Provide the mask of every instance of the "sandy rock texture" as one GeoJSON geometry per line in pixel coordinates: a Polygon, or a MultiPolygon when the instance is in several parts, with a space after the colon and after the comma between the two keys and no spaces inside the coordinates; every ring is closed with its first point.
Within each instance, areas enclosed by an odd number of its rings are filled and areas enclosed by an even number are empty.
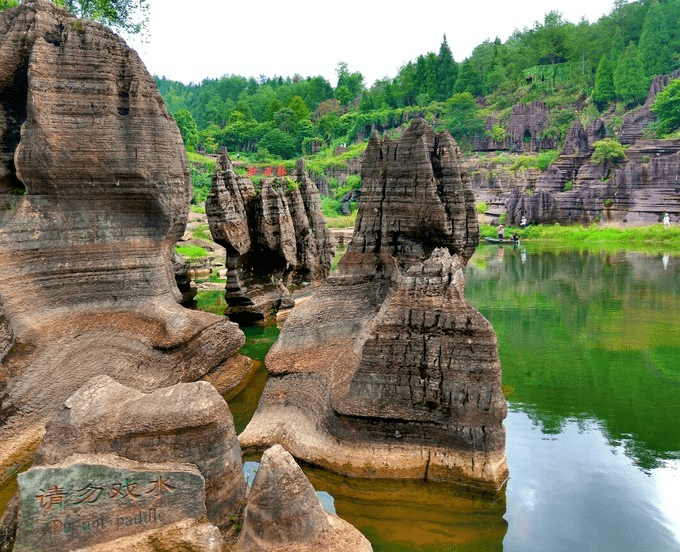
{"type": "Polygon", "coordinates": [[[457,144],[447,132],[437,134],[418,118],[398,141],[371,137],[362,168],[362,199],[352,240],[338,268],[307,302],[292,311],[266,361],[271,374],[253,419],[239,438],[244,448],[263,448],[277,442],[298,458],[339,473],[367,477],[395,477],[445,479],[497,489],[507,477],[503,420],[508,410],[500,388],[501,371],[495,334],[487,320],[464,300],[464,269],[479,240],[474,200],[457,144]]]}
{"type": "Polygon", "coordinates": [[[245,552],[285,551],[290,552],[324,551],[333,552],[351,552],[371,551],[372,547],[366,538],[353,526],[324,510],[311,484],[290,454],[281,445],[274,445],[264,453],[249,496],[245,512],[243,525],[236,549],[245,552]]]}
{"type": "MultiPolygon", "coordinates": [[[[192,192],[186,155],[176,124],[166,110],[156,86],[136,53],[106,27],[73,17],[47,0],[31,0],[0,15],[0,443],[34,429],[60,410],[65,399],[96,374],[107,374],[121,383],[145,392],[184,381],[192,381],[230,361],[245,340],[235,324],[213,315],[182,309],[171,263],[172,246],[183,233],[192,192]]],[[[17,452],[1,447],[0,465],[17,452]]]]}
{"type": "Polygon", "coordinates": [[[324,280],[330,272],[334,251],[334,242],[321,211],[319,193],[306,171],[303,159],[299,161],[292,176],[263,179],[258,188],[247,178],[236,175],[227,153],[223,152],[218,159],[211,191],[206,201],[206,212],[214,241],[226,249],[226,267],[227,271],[226,298],[229,307],[225,313],[233,320],[247,325],[270,317],[290,298],[287,286],[305,284],[315,285],[324,280]]]}

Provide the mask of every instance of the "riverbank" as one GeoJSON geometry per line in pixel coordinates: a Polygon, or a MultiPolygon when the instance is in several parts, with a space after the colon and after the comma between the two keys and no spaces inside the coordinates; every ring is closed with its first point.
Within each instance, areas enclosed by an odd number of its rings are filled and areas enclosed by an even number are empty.
{"type": "MultiPolygon", "coordinates": [[[[551,248],[563,248],[594,251],[617,251],[623,249],[642,252],[680,255],[680,226],[665,227],[661,224],[640,227],[590,226],[564,226],[556,225],[532,225],[523,229],[516,227],[505,227],[505,237],[510,238],[514,232],[520,237],[520,241],[527,240],[522,245],[530,244],[532,248],[547,245],[551,248]]],[[[480,237],[497,237],[497,227],[490,225],[480,225],[480,237]]]]}

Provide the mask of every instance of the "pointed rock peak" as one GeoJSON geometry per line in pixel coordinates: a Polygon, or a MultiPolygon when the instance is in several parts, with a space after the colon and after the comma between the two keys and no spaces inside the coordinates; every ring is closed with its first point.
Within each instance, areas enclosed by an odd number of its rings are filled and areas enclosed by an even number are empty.
{"type": "Polygon", "coordinates": [[[249,495],[241,539],[246,542],[250,541],[282,544],[309,540],[329,525],[325,512],[311,484],[293,458],[283,447],[277,444],[268,449],[264,453],[249,495]]]}
{"type": "Polygon", "coordinates": [[[298,158],[296,164],[296,169],[295,167],[296,172],[298,175],[305,172],[306,170],[306,161],[302,158],[298,158]]]}
{"type": "Polygon", "coordinates": [[[227,151],[226,148],[220,148],[220,152],[219,152],[217,161],[215,167],[215,172],[222,171],[233,170],[233,166],[227,151]]]}

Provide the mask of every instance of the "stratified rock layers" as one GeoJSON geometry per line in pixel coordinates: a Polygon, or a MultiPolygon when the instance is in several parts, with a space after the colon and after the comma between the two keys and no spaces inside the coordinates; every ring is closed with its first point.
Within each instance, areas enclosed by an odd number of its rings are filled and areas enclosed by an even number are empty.
{"type": "Polygon", "coordinates": [[[293,176],[264,180],[258,190],[248,178],[237,176],[227,154],[223,153],[218,160],[213,178],[212,189],[206,201],[206,210],[213,239],[226,249],[227,282],[226,287],[227,313],[232,320],[245,324],[264,320],[269,313],[279,308],[281,302],[288,294],[287,285],[304,283],[317,284],[325,279],[329,273],[334,253],[333,242],[321,211],[318,190],[307,174],[303,160],[299,160],[293,176]]]}
{"type": "Polygon", "coordinates": [[[397,477],[445,479],[498,488],[507,477],[503,420],[508,410],[501,392],[501,372],[495,335],[488,321],[464,300],[464,267],[479,241],[474,200],[456,143],[447,132],[436,135],[422,120],[416,120],[398,141],[370,139],[362,169],[362,199],[352,242],[336,270],[310,300],[292,311],[266,361],[271,374],[254,418],[239,439],[244,448],[262,448],[277,442],[299,458],[340,473],[369,477],[397,477]]]}
{"type": "Polygon", "coordinates": [[[94,375],[107,374],[123,384],[146,392],[182,381],[192,381],[228,362],[245,340],[236,325],[216,316],[182,309],[171,263],[172,247],[184,231],[192,191],[187,161],[178,128],[164,107],[160,94],[136,53],[106,27],[76,18],[45,0],[33,0],[0,14],[0,297],[2,362],[0,366],[0,441],[30,425],[39,424],[59,410],[65,399],[94,375]]]}

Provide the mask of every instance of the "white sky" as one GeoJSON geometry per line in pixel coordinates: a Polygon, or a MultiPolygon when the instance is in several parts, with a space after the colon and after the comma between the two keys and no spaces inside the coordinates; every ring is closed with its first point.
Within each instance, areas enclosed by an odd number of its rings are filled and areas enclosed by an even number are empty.
{"type": "Polygon", "coordinates": [[[150,7],[150,24],[147,45],[131,39],[127,42],[138,51],[150,73],[187,83],[232,74],[246,76],[293,76],[296,72],[304,77],[322,75],[334,86],[337,82],[336,69],[339,62],[346,62],[350,71],[360,71],[369,87],[376,79],[395,76],[402,65],[430,51],[437,52],[445,33],[456,61],[461,61],[470,55],[473,48],[485,40],[497,37],[505,41],[514,30],[532,26],[551,10],[559,10],[567,20],[577,24],[583,16],[592,23],[612,10],[613,0],[516,0],[475,0],[466,3],[446,0],[400,2],[393,0],[342,0],[330,3],[317,0],[244,0],[230,2],[222,0],[148,0],[150,7]]]}

